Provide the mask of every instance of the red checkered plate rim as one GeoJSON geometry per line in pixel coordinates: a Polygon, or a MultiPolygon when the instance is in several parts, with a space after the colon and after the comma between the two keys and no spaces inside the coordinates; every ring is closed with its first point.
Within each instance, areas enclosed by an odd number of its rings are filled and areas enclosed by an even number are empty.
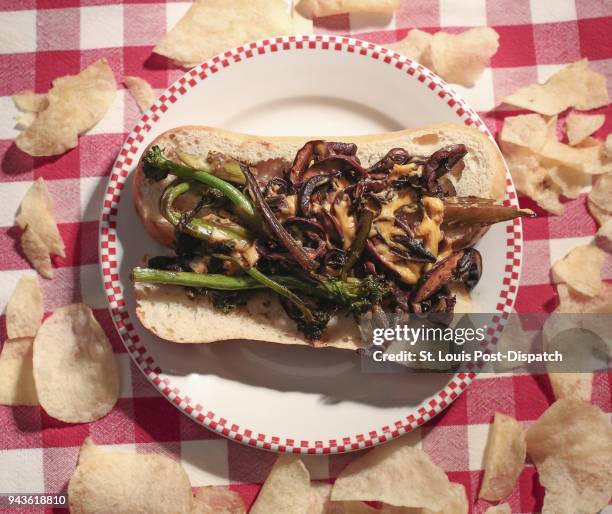
{"type": "MultiPolygon", "coordinates": [[[[462,124],[475,126],[492,137],[479,117],[443,80],[417,63],[391,50],[366,42],[350,38],[325,35],[289,36],[266,39],[241,46],[211,59],[187,72],[165,91],[129,134],[114,164],[104,198],[100,227],[100,256],[103,285],[114,324],[131,357],[150,382],[175,406],[198,423],[224,436],[249,446],[280,452],[318,454],[340,453],[371,447],[397,437],[427,422],[447,407],[468,387],[475,375],[471,373],[458,373],[427,405],[420,408],[418,412],[369,432],[330,440],[295,440],[256,432],[222,417],[222,413],[213,412],[186,396],[165,376],[163,371],[147,352],[146,344],[135,331],[131,315],[124,300],[117,259],[117,221],[118,207],[127,177],[135,165],[146,134],[174,102],[208,77],[246,59],[253,59],[262,54],[308,49],[358,54],[365,59],[374,59],[395,67],[399,72],[415,76],[425,88],[447,103],[462,124]]],[[[492,325],[488,329],[489,341],[495,344],[513,307],[518,285],[522,250],[522,224],[519,218],[507,226],[506,245],[503,286],[499,294],[492,325]]],[[[516,193],[510,176],[507,172],[505,205],[518,205],[516,193]]]]}

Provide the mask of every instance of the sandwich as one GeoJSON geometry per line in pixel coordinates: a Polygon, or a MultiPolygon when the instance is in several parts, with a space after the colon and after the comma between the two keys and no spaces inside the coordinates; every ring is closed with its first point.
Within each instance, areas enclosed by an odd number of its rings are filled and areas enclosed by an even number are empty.
{"type": "Polygon", "coordinates": [[[167,131],[155,139],[144,152],[134,172],[133,201],[144,230],[169,250],[161,255],[148,256],[132,272],[137,315],[142,325],[159,337],[177,343],[206,343],[229,340],[245,340],[358,350],[366,347],[359,330],[359,318],[387,313],[453,314],[458,296],[468,294],[477,284],[485,264],[475,245],[492,224],[535,214],[531,211],[503,205],[506,187],[506,167],[496,144],[480,130],[452,123],[374,135],[315,138],[301,137],[256,137],[208,127],[186,126],[167,131]]]}

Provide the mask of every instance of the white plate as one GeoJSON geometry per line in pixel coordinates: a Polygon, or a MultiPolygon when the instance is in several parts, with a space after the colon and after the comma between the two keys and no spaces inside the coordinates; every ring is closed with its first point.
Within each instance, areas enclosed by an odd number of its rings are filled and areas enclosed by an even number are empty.
{"type": "MultiPolygon", "coordinates": [[[[155,338],[137,322],[128,274],[144,255],[162,251],[143,231],[132,206],[130,173],[147,144],[163,131],[185,124],[210,125],[254,134],[269,135],[363,134],[421,126],[438,122],[467,123],[487,131],[478,116],[436,75],[400,55],[371,44],[352,39],[329,36],[299,36],[266,40],[240,47],[191,70],[165,92],[131,132],[113,168],[102,213],[100,247],[104,285],[115,324],[132,357],[156,387],[181,410],[201,424],[242,443],[277,451],[336,453],[367,447],[397,436],[427,421],[449,405],[470,383],[471,375],[362,375],[358,356],[348,352],[245,342],[202,345],[176,345],[155,338]]],[[[521,256],[521,223],[517,221],[494,226],[479,244],[485,263],[483,276],[473,298],[480,312],[499,312],[498,325],[491,329],[493,338],[512,307],[518,281],[521,256]]],[[[516,204],[516,196],[508,175],[508,201],[516,204]]]]}

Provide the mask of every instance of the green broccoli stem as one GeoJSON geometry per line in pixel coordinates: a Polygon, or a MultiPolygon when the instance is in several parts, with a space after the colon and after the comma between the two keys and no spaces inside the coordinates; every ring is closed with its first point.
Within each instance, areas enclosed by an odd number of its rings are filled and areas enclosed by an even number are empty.
{"type": "MultiPolygon", "coordinates": [[[[155,145],[147,153],[144,158],[144,163],[147,167],[151,167],[163,173],[173,175],[184,180],[191,180],[199,182],[222,192],[235,206],[237,214],[249,228],[257,232],[261,232],[262,228],[261,218],[249,198],[245,195],[237,188],[228,182],[207,172],[197,170],[185,165],[175,162],[164,157],[161,148],[155,145]]],[[[163,175],[153,173],[154,178],[163,177],[163,175]]]]}

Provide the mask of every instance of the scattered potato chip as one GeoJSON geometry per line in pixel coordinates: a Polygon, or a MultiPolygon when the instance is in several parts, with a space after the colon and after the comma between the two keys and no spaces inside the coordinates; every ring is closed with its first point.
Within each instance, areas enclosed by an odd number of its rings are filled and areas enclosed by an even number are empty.
{"type": "Polygon", "coordinates": [[[15,128],[19,130],[24,130],[32,124],[36,118],[36,113],[30,112],[24,112],[15,118],[15,128]]]}
{"type": "Polygon", "coordinates": [[[606,159],[612,159],[612,133],[607,135],[606,139],[602,148],[603,153],[603,157],[606,159]]]}
{"type": "Polygon", "coordinates": [[[539,481],[546,490],[542,514],[554,514],[597,513],[608,504],[612,493],[612,426],[608,417],[597,407],[587,402],[576,400],[562,399],[556,401],[528,430],[526,436],[528,454],[536,465],[539,475],[539,481]]]}
{"type": "Polygon", "coordinates": [[[595,241],[598,247],[609,253],[612,253],[612,218],[610,218],[599,228],[595,236],[595,241]]]}
{"type": "Polygon", "coordinates": [[[47,247],[49,253],[65,258],[65,246],[58,229],[55,219],[55,208],[53,199],[49,193],[43,178],[37,178],[32,185],[24,197],[20,205],[19,212],[16,217],[16,224],[23,229],[27,226],[34,230],[47,247]]]}
{"type": "Polygon", "coordinates": [[[557,284],[557,290],[560,302],[559,306],[556,311],[560,313],[612,313],[612,284],[603,283],[600,293],[592,297],[586,296],[572,290],[565,284],[557,284]]]}
{"type": "Polygon", "coordinates": [[[136,102],[141,112],[145,112],[148,111],[155,101],[156,94],[150,84],[143,78],[135,76],[128,76],[123,80],[133,98],[136,102]]]}
{"type": "Polygon", "coordinates": [[[12,98],[17,108],[24,112],[37,113],[47,108],[48,104],[47,94],[37,94],[30,90],[25,90],[13,95],[12,98]]]}
{"type": "Polygon", "coordinates": [[[35,337],[33,361],[35,383],[41,405],[50,416],[68,423],[91,422],[104,416],[113,408],[119,395],[120,379],[117,363],[110,343],[102,328],[94,317],[91,309],[86,304],[78,303],[59,308],[44,321],[35,337]]]}
{"type": "Polygon", "coordinates": [[[282,0],[235,0],[231,3],[224,0],[195,0],[181,20],[164,37],[153,49],[155,53],[165,56],[182,66],[190,67],[200,63],[227,49],[261,38],[303,32],[312,32],[312,22],[306,22],[298,16],[292,16],[288,13],[287,4],[282,0]]]}
{"type": "Polygon", "coordinates": [[[274,512],[285,512],[295,514],[307,514],[311,500],[310,476],[308,471],[300,459],[290,455],[279,455],[259,493],[255,502],[251,508],[250,514],[268,514],[274,512]]]}
{"type": "Polygon", "coordinates": [[[568,139],[570,146],[573,146],[579,143],[602,127],[605,121],[605,115],[601,114],[591,115],[575,113],[571,113],[567,118],[566,123],[566,128],[568,139]]]}
{"type": "Polygon", "coordinates": [[[331,500],[336,501],[380,501],[393,506],[404,507],[426,508],[435,512],[444,511],[457,500],[455,491],[451,491],[451,485],[444,471],[434,464],[424,452],[400,439],[375,448],[349,464],[339,475],[332,489],[331,500]]]}
{"type": "Polygon", "coordinates": [[[431,42],[431,56],[433,68],[445,81],[460,84],[470,88],[482,74],[491,57],[496,53],[499,46],[499,34],[490,27],[481,27],[468,30],[459,34],[450,34],[439,31],[434,35],[431,42]]]}
{"type": "Polygon", "coordinates": [[[566,66],[553,75],[543,84],[536,83],[522,88],[503,99],[505,103],[530,110],[541,114],[553,116],[562,112],[570,107],[601,104],[600,106],[606,105],[609,101],[606,94],[606,100],[603,104],[603,98],[598,95],[597,99],[590,97],[593,91],[599,92],[601,88],[599,74],[588,69],[588,59],[584,59],[566,66]]]}
{"type": "Polygon", "coordinates": [[[246,508],[241,496],[236,492],[224,487],[218,487],[211,486],[200,488],[196,491],[193,502],[192,514],[246,514],[246,508]]]}
{"type": "Polygon", "coordinates": [[[416,29],[412,29],[407,34],[405,38],[395,43],[388,45],[388,48],[392,49],[429,68],[434,69],[431,60],[431,41],[433,36],[427,32],[416,29]]]}
{"type": "Polygon", "coordinates": [[[548,176],[550,181],[563,196],[570,199],[574,199],[578,197],[582,190],[591,183],[590,176],[572,169],[561,166],[553,166],[548,169],[548,176]]]}
{"type": "Polygon", "coordinates": [[[589,246],[586,245],[573,248],[566,256],[555,262],[552,268],[552,275],[555,282],[566,283],[569,287],[583,295],[593,297],[600,293],[602,288],[601,270],[604,262],[605,256],[603,252],[595,246],[589,246]]]}
{"type": "Polygon", "coordinates": [[[592,216],[597,222],[600,226],[604,224],[607,220],[612,219],[612,212],[602,209],[597,205],[593,203],[591,199],[587,197],[587,203],[589,211],[592,216]]]}
{"type": "Polygon", "coordinates": [[[507,498],[511,493],[518,478],[524,467],[526,452],[525,436],[521,425],[513,418],[497,412],[494,417],[494,421],[490,428],[484,459],[484,477],[480,491],[479,497],[490,501],[498,501],[507,498]]]}
{"type": "Polygon", "coordinates": [[[539,154],[544,160],[591,175],[600,175],[612,171],[612,163],[606,163],[602,162],[601,142],[593,139],[586,139],[577,146],[573,147],[564,144],[558,141],[556,137],[547,139],[539,154]]]}
{"type": "Polygon", "coordinates": [[[318,17],[322,17],[346,13],[391,13],[399,9],[400,5],[400,0],[301,0],[296,7],[301,14],[309,18],[318,17]]]}
{"type": "Polygon", "coordinates": [[[0,354],[0,405],[28,405],[30,406],[39,404],[34,382],[32,368],[32,353],[33,337],[22,337],[24,338],[10,339],[5,341],[0,354]]]}
{"type": "Polygon", "coordinates": [[[54,278],[54,271],[52,266],[48,248],[43,241],[33,229],[27,225],[20,237],[20,245],[26,257],[33,267],[43,278],[50,279],[54,278]]]}
{"type": "Polygon", "coordinates": [[[110,107],[116,95],[116,85],[113,73],[106,59],[100,59],[76,75],[69,75],[57,78],[53,82],[48,94],[48,106],[39,112],[35,121],[17,137],[16,144],[21,150],[33,156],[45,156],[58,155],[78,145],[78,136],[97,124],[104,116],[110,107]]]}
{"type": "Polygon", "coordinates": [[[485,514],[512,514],[510,506],[508,503],[504,503],[495,506],[489,507],[485,512],[485,514]]]}
{"type": "Polygon", "coordinates": [[[34,337],[40,325],[44,313],[42,293],[40,289],[38,280],[36,276],[23,276],[19,280],[8,302],[6,309],[6,321],[7,335],[9,339],[25,337],[34,337]]]}
{"type": "Polygon", "coordinates": [[[550,381],[555,399],[567,399],[582,400],[590,402],[592,394],[592,390],[593,374],[585,372],[549,372],[548,376],[550,381]]]}
{"type": "Polygon", "coordinates": [[[580,110],[590,110],[605,106],[610,103],[606,80],[606,76],[595,71],[587,69],[584,76],[585,84],[585,93],[582,99],[577,102],[575,107],[580,110]]]}
{"type": "MultiPolygon", "coordinates": [[[[522,115],[512,116],[506,117],[500,135],[500,140],[504,142],[531,149],[537,153],[543,146],[551,129],[550,123],[538,114],[524,114],[522,115]]],[[[556,122],[555,117],[553,122],[556,122]]]]}
{"type": "Polygon", "coordinates": [[[599,177],[596,181],[591,191],[588,196],[589,200],[602,210],[612,214],[612,173],[608,173],[599,177]]]}
{"type": "Polygon", "coordinates": [[[190,514],[192,507],[192,492],[188,476],[178,463],[166,456],[154,454],[123,453],[103,450],[86,440],[77,467],[68,484],[68,495],[71,514],[96,514],[108,512],[115,514],[149,513],[164,514],[190,514]]]}

